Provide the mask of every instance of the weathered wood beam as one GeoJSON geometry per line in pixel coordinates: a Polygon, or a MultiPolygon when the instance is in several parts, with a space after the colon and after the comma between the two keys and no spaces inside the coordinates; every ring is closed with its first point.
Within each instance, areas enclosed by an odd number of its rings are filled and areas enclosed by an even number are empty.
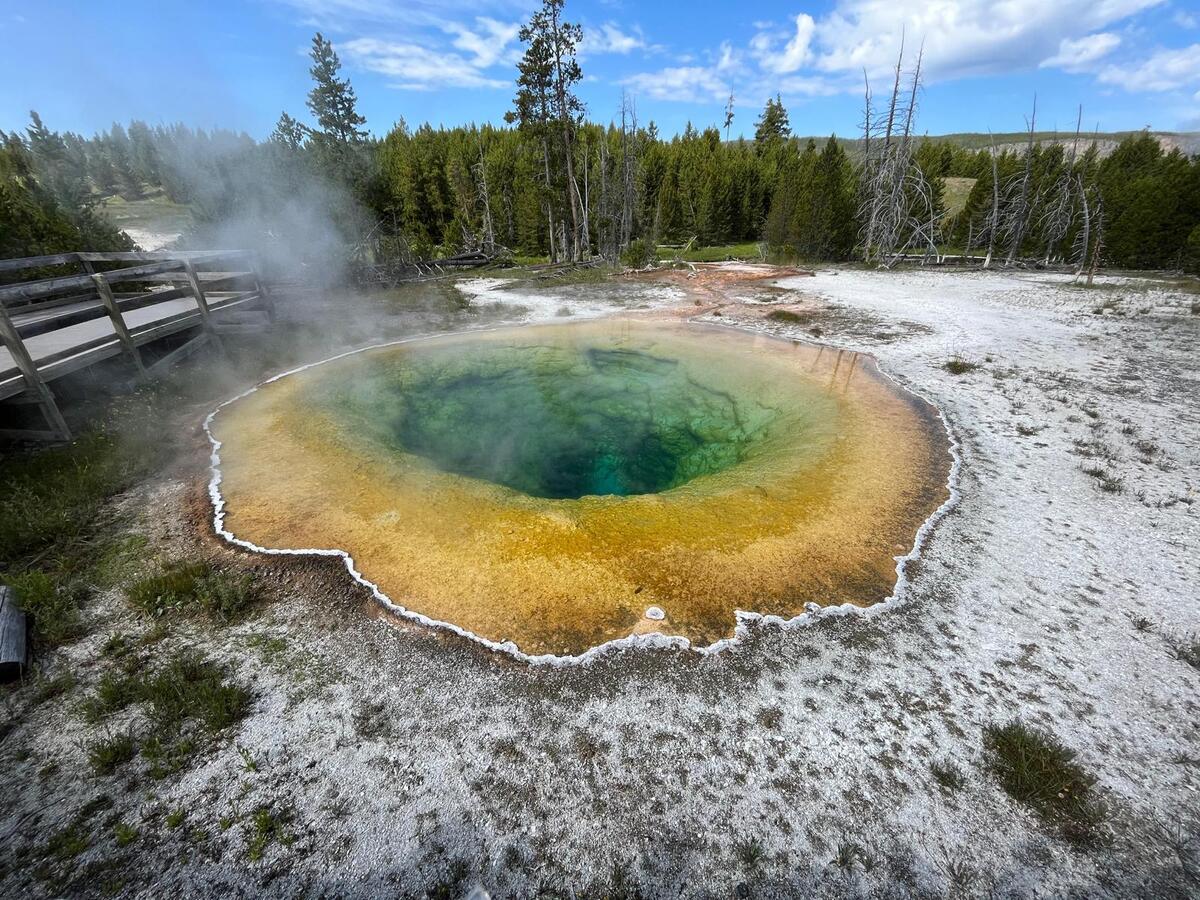
{"type": "Polygon", "coordinates": [[[176,362],[190,355],[211,340],[220,340],[206,331],[202,331],[201,333],[157,360],[151,365],[148,371],[155,376],[165,373],[176,362]]]}
{"type": "Polygon", "coordinates": [[[0,272],[19,271],[35,268],[41,268],[59,265],[77,264],[81,261],[78,253],[63,253],[58,254],[35,257],[0,260],[0,272]]]}
{"type": "Polygon", "coordinates": [[[222,354],[226,354],[226,350],[219,336],[214,330],[206,297],[193,263],[189,260],[183,261],[185,275],[189,284],[200,314],[204,331],[211,337],[222,354]]]}
{"type": "Polygon", "coordinates": [[[21,676],[27,664],[26,620],[24,613],[17,604],[15,591],[4,585],[0,585],[0,679],[11,680],[21,676]]]}
{"type": "Polygon", "coordinates": [[[27,388],[39,397],[42,410],[47,422],[60,439],[70,441],[71,432],[51,392],[5,310],[0,305],[0,341],[8,350],[13,360],[23,377],[27,388]]]}
{"type": "Polygon", "coordinates": [[[105,275],[96,273],[92,277],[102,302],[110,318],[118,338],[128,354],[132,357],[139,375],[143,380],[147,378],[147,372],[139,351],[126,325],[120,309],[117,304],[105,275]]]}

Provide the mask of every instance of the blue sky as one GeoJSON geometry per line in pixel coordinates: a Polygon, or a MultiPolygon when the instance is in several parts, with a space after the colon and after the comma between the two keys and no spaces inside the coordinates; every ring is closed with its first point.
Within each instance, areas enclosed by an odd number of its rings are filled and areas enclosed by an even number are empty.
{"type": "MultiPolygon", "coordinates": [[[[642,123],[653,120],[669,135],[693,123],[719,123],[730,91],[736,96],[733,134],[749,133],[767,95],[781,93],[797,134],[855,133],[865,69],[878,93],[886,92],[902,34],[912,56],[923,41],[925,81],[919,128],[929,133],[1020,130],[1036,91],[1039,127],[1073,128],[1077,105],[1083,103],[1085,128],[1200,130],[1200,0],[829,0],[823,3],[782,2],[654,4],[629,0],[567,0],[567,17],[584,25],[582,96],[593,119],[608,120],[618,112],[622,90],[634,97],[642,123]]],[[[373,132],[383,134],[402,116],[409,124],[499,121],[511,102],[518,27],[532,9],[530,0],[207,0],[77,0],[73,2],[0,0],[0,129],[23,127],[35,107],[52,128],[90,133],[116,120],[234,127],[263,138],[283,109],[306,120],[307,44],[318,28],[334,41],[373,132]]]]}

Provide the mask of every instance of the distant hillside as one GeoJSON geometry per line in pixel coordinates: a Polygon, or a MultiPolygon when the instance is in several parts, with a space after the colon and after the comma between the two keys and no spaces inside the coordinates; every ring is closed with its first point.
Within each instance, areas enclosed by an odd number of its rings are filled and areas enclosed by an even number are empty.
{"type": "MultiPolygon", "coordinates": [[[[935,142],[944,142],[976,150],[988,148],[993,142],[1002,150],[1025,147],[1029,135],[1021,132],[991,134],[983,133],[960,133],[928,137],[935,142]]],[[[1200,154],[1200,132],[1152,132],[1151,135],[1158,140],[1164,151],[1177,149],[1189,156],[1200,154]]],[[[1102,156],[1110,154],[1123,139],[1139,135],[1138,131],[1085,134],[1080,135],[1080,147],[1087,147],[1094,138],[1102,156]]],[[[1034,139],[1042,145],[1051,145],[1056,143],[1069,144],[1074,140],[1074,133],[1052,132],[1035,132],[1034,139]]]]}
{"type": "MultiPolygon", "coordinates": [[[[942,135],[925,135],[926,140],[936,143],[946,143],[972,150],[988,149],[993,143],[1000,151],[1023,149],[1029,136],[1022,132],[991,133],[957,133],[942,135]]],[[[1177,148],[1187,156],[1200,155],[1200,132],[1152,132],[1151,135],[1158,140],[1165,152],[1177,148]]],[[[1141,133],[1137,131],[1080,134],[1081,152],[1095,139],[1102,157],[1110,154],[1122,140],[1141,133]]],[[[1068,144],[1075,138],[1073,133],[1043,131],[1034,133],[1035,140],[1041,145],[1068,144]]],[[[860,141],[854,138],[838,138],[839,142],[847,153],[857,154],[860,141]]],[[[820,146],[827,137],[814,138],[820,146]]],[[[800,137],[801,142],[808,141],[808,137],[800,137]]]]}

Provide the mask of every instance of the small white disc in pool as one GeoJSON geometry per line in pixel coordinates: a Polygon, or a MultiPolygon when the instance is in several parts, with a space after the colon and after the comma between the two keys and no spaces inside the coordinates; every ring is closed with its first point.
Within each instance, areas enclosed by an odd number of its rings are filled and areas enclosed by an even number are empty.
{"type": "Polygon", "coordinates": [[[650,606],[644,613],[645,618],[648,619],[657,621],[665,618],[665,612],[659,606],[650,606]]]}

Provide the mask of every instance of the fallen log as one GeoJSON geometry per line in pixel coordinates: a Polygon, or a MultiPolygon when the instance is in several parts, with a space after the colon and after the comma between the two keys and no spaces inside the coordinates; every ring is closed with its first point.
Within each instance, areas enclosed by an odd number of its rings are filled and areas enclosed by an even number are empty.
{"type": "Polygon", "coordinates": [[[15,590],[0,584],[0,680],[6,681],[15,679],[23,674],[27,661],[26,622],[24,613],[17,604],[15,590]]]}

